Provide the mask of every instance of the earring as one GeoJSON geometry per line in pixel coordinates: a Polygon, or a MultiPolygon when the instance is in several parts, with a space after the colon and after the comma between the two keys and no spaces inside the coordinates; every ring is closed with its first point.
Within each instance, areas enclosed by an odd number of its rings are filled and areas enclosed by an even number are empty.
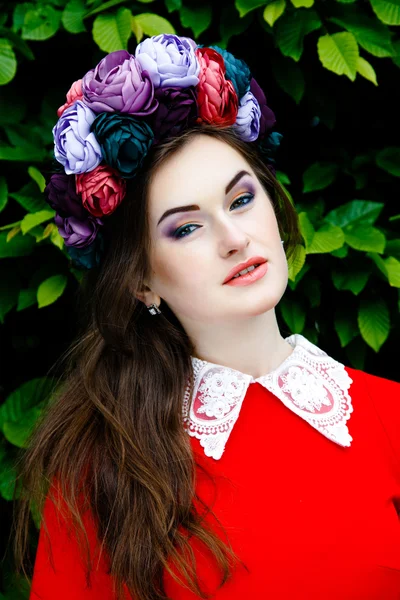
{"type": "Polygon", "coordinates": [[[161,314],[161,312],[157,306],[156,304],[153,304],[147,307],[150,313],[150,314],[154,315],[161,314]]]}
{"type": "Polygon", "coordinates": [[[281,240],[281,243],[284,244],[284,240],[281,240]]]}

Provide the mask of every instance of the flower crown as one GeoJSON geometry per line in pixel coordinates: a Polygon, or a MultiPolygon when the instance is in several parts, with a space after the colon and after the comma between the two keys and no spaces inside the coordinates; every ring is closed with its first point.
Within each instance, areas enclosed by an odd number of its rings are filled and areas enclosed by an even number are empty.
{"type": "Polygon", "coordinates": [[[114,212],[126,195],[126,180],[135,176],[151,146],[168,137],[175,136],[195,123],[209,123],[223,127],[232,125],[241,139],[250,142],[257,140],[260,149],[267,163],[274,166],[274,155],[282,136],[279,132],[269,133],[275,122],[275,115],[267,105],[264,93],[252,76],[246,63],[229,52],[216,46],[205,47],[196,44],[192,39],[171,34],[162,34],[145,39],[136,46],[135,56],[124,50],[112,52],[106,56],[80,80],[74,82],[66,97],[66,103],[56,111],[59,119],[53,129],[55,159],[64,166],[64,172],[53,174],[45,190],[46,200],[56,212],[54,220],[75,266],[87,269],[99,265],[104,245],[102,233],[103,219],[114,212]]]}

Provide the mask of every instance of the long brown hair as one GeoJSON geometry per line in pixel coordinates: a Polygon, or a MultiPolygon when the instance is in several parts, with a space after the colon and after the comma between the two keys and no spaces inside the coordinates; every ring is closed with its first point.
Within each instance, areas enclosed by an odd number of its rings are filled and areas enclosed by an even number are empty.
{"type": "MultiPolygon", "coordinates": [[[[186,579],[191,590],[201,598],[209,597],[200,588],[189,538],[196,535],[211,551],[222,571],[221,586],[232,576],[230,561],[240,561],[229,542],[225,543],[207,524],[193,504],[196,499],[201,503],[195,491],[196,462],[191,449],[189,436],[182,426],[182,403],[187,383],[193,384],[191,357],[193,346],[181,324],[165,302],[161,301],[161,315],[151,316],[144,304],[135,297],[135,290],[141,290],[150,268],[148,257],[150,248],[147,197],[149,183],[160,165],[196,135],[209,135],[230,145],[246,159],[271,199],[289,261],[301,238],[296,210],[258,153],[255,144],[241,141],[232,128],[219,128],[202,124],[155,146],[146,157],[139,175],[131,182],[127,196],[105,225],[105,254],[100,267],[87,273],[80,286],[77,313],[82,316],[78,334],[67,352],[55,363],[62,370],[55,391],[18,462],[18,480],[19,499],[15,497],[14,550],[17,570],[27,576],[29,531],[32,508],[42,515],[46,495],[57,503],[51,482],[57,481],[62,499],[72,518],[76,532],[82,534],[87,554],[87,577],[91,573],[88,540],[82,519],[83,503],[96,520],[98,537],[110,561],[110,573],[116,579],[118,600],[122,597],[123,585],[139,600],[161,600],[167,598],[161,578],[165,568],[176,579],[167,563],[172,559],[186,579]],[[182,553],[188,553],[190,560],[183,558],[182,553]]],[[[210,507],[204,507],[219,522],[210,507]]]]}

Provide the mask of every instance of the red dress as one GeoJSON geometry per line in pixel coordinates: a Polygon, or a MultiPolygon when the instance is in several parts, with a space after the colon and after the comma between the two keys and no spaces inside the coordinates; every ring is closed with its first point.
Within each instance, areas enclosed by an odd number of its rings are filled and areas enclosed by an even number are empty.
{"type": "MultiPolygon", "coordinates": [[[[215,480],[217,493],[199,469],[196,491],[212,508],[226,530],[233,548],[248,568],[238,565],[231,580],[218,590],[219,574],[209,553],[197,540],[193,540],[201,586],[217,600],[269,599],[280,600],[400,600],[400,384],[342,365],[298,334],[286,339],[294,348],[293,353],[273,372],[256,380],[229,368],[194,359],[196,387],[192,400],[185,399],[186,422],[193,450],[215,480]]],[[[66,536],[65,524],[57,522],[54,506],[47,500],[44,513],[51,537],[55,571],[51,566],[42,528],[40,534],[30,600],[114,600],[111,577],[106,573],[106,560],[103,555],[91,580],[92,587],[87,589],[82,564],[74,541],[66,536]]],[[[186,600],[198,598],[165,574],[166,593],[174,600],[186,600]]],[[[87,517],[86,524],[95,558],[97,550],[96,532],[92,520],[87,517]]]]}

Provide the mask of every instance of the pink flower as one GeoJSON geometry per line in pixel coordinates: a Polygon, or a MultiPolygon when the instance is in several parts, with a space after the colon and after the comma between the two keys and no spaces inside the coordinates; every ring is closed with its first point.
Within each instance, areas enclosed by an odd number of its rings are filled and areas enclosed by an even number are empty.
{"type": "Polygon", "coordinates": [[[107,165],[100,165],[92,171],[76,175],[76,192],[81,195],[84,208],[94,216],[99,217],[106,216],[112,213],[120,204],[126,193],[126,182],[116,171],[107,165]]]}
{"type": "Polygon", "coordinates": [[[66,96],[66,103],[58,108],[57,113],[58,117],[60,117],[66,108],[72,105],[76,100],[80,100],[83,98],[82,87],[82,78],[73,83],[71,87],[66,96]]]}

